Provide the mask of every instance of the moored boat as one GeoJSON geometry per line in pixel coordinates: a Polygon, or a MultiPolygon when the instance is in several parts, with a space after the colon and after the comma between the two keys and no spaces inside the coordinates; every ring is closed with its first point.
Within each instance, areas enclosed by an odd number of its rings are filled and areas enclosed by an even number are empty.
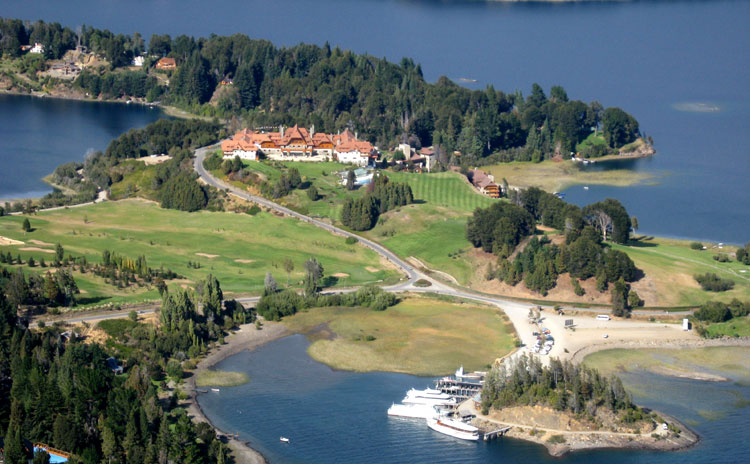
{"type": "Polygon", "coordinates": [[[431,405],[419,404],[394,404],[386,411],[389,416],[426,419],[435,415],[437,410],[431,405]]]}
{"type": "Polygon", "coordinates": [[[440,416],[440,417],[427,418],[426,422],[429,428],[440,433],[464,440],[476,441],[480,439],[479,429],[463,422],[440,416]]]}

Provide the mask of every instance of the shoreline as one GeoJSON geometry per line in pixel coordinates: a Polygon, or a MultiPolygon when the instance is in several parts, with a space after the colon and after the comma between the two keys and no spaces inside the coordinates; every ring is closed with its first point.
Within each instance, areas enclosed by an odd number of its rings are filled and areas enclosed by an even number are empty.
{"type": "Polygon", "coordinates": [[[235,459],[236,464],[264,464],[268,462],[261,452],[251,447],[247,443],[235,438],[221,430],[207,417],[198,402],[195,381],[199,372],[209,369],[230,356],[246,350],[251,351],[261,346],[292,334],[282,323],[264,321],[262,330],[257,330],[254,324],[242,324],[239,329],[228,336],[225,344],[212,349],[206,357],[201,360],[183,385],[183,390],[188,396],[186,411],[194,422],[206,422],[219,434],[224,435],[227,439],[227,444],[235,459]]]}
{"type": "Polygon", "coordinates": [[[676,426],[680,429],[680,434],[676,437],[668,432],[662,431],[658,423],[654,430],[637,433],[623,432],[615,432],[604,430],[562,430],[500,421],[484,415],[474,407],[473,403],[470,399],[460,407],[476,416],[472,423],[481,430],[486,431],[496,430],[500,427],[510,427],[503,436],[541,445],[545,447],[551,457],[561,457],[568,453],[577,451],[601,449],[622,449],[656,451],[675,451],[688,449],[699,443],[701,439],[699,435],[674,417],[655,410],[651,410],[669,423],[676,426]],[[563,441],[559,443],[550,442],[551,437],[562,437],[563,441]]]}
{"type": "MultiPolygon", "coordinates": [[[[571,354],[569,360],[574,363],[578,364],[582,363],[587,355],[600,351],[616,349],[628,349],[632,350],[645,349],[674,349],[695,348],[718,347],[750,347],[750,337],[731,338],[708,339],[684,340],[670,340],[666,341],[652,340],[628,341],[596,344],[583,347],[571,354]]],[[[699,378],[695,380],[705,380],[699,378]]],[[[671,375],[665,373],[662,375],[671,375]]]]}

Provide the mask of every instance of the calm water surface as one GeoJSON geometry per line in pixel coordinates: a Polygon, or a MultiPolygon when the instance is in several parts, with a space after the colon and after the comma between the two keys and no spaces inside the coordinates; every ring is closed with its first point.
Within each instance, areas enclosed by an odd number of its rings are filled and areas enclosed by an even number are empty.
{"type": "Polygon", "coordinates": [[[0,170],[3,174],[0,183],[0,199],[11,199],[41,196],[51,191],[50,187],[40,179],[49,174],[60,164],[71,161],[83,161],[88,150],[104,150],[112,139],[132,128],[142,127],[164,116],[160,110],[132,104],[86,102],[12,95],[0,95],[0,170]]]}
{"type": "Polygon", "coordinates": [[[750,399],[750,387],[726,383],[698,382],[643,373],[624,374],[623,380],[628,388],[635,387],[634,396],[639,404],[658,409],[689,422],[704,439],[695,448],[678,452],[604,451],[573,453],[563,458],[551,459],[543,447],[519,440],[503,439],[488,443],[469,443],[439,434],[428,429],[423,421],[389,418],[385,411],[394,402],[399,402],[410,387],[424,388],[433,384],[432,379],[391,373],[356,373],[336,371],[311,359],[305,351],[309,343],[302,335],[295,335],[268,344],[253,352],[244,352],[228,358],[218,365],[217,369],[246,372],[252,380],[247,384],[201,395],[198,400],[207,415],[222,431],[240,434],[240,438],[259,450],[273,462],[327,463],[340,462],[414,463],[418,462],[595,463],[607,462],[618,463],[733,463],[745,461],[745,431],[750,421],[750,408],[741,406],[740,399],[750,399]],[[291,444],[280,443],[279,436],[290,437],[291,444]]]}

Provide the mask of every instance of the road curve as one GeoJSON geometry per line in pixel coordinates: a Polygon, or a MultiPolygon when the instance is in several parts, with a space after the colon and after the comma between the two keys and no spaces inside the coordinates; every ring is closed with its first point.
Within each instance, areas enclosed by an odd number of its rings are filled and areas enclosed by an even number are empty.
{"type": "Polygon", "coordinates": [[[379,244],[370,240],[322,221],[310,217],[289,209],[263,197],[257,196],[219,180],[208,172],[203,165],[203,161],[212,148],[204,147],[195,151],[194,168],[205,183],[218,189],[230,192],[235,195],[246,200],[295,218],[336,234],[355,238],[363,245],[371,249],[397,267],[408,277],[408,281],[397,286],[405,288],[410,286],[416,280],[425,277],[412,266],[404,261],[391,251],[379,244]]]}

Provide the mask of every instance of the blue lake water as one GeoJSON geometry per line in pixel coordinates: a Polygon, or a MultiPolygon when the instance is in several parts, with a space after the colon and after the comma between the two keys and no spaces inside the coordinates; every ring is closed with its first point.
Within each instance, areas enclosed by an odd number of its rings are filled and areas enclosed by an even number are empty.
{"type": "Polygon", "coordinates": [[[2,16],[55,21],[74,27],[83,23],[119,33],[141,32],[147,39],[152,33],[199,35],[243,33],[282,45],[303,42],[334,45],[395,60],[407,55],[421,63],[426,79],[434,80],[441,75],[478,80],[467,85],[480,89],[489,84],[506,91],[529,91],[532,82],[538,82],[546,89],[555,84],[563,85],[571,97],[624,108],[638,117],[643,131],[654,137],[658,154],[653,160],[632,163],[632,168],[662,175],[657,186],[646,185],[621,189],[594,186],[584,194],[572,187],[568,199],[583,204],[616,195],[639,220],[643,233],[742,243],[750,239],[749,189],[746,180],[750,174],[748,126],[750,118],[750,27],[750,2],[743,0],[606,2],[586,2],[563,4],[511,4],[475,1],[403,0],[330,0],[322,3],[305,0],[228,0],[210,3],[201,0],[117,1],[72,0],[68,1],[3,1],[2,16]],[[717,107],[719,112],[684,111],[696,102],[717,107]]]}
{"type": "Polygon", "coordinates": [[[0,95],[0,169],[3,174],[0,184],[0,198],[10,199],[40,196],[50,192],[51,188],[40,179],[49,174],[60,164],[71,161],[84,161],[86,153],[91,150],[104,150],[112,139],[132,128],[141,127],[162,117],[161,109],[132,104],[86,102],[12,95],[0,95]]]}
{"type": "Polygon", "coordinates": [[[713,383],[671,378],[647,373],[626,373],[622,377],[627,388],[635,387],[634,398],[639,404],[657,409],[688,422],[704,438],[696,447],[678,452],[656,452],[604,450],[573,453],[561,458],[550,458],[544,447],[523,441],[505,438],[492,442],[469,443],[439,434],[428,429],[423,421],[389,418],[385,411],[394,402],[399,402],[409,388],[424,388],[432,385],[433,379],[393,373],[357,373],[336,371],[311,359],[305,351],[309,343],[302,335],[295,335],[268,344],[252,352],[243,352],[228,358],[217,365],[217,369],[246,372],[252,381],[247,384],[200,395],[199,402],[207,416],[222,430],[228,433],[239,433],[241,440],[249,442],[272,462],[332,463],[337,462],[368,462],[409,463],[421,462],[594,463],[606,462],[627,463],[657,462],[664,463],[733,463],[746,461],[745,431],[750,421],[750,407],[738,407],[738,400],[750,398],[750,387],[727,382],[713,383]],[[280,443],[279,436],[290,437],[291,444],[280,443]],[[710,420],[700,415],[712,410],[710,420]]]}

